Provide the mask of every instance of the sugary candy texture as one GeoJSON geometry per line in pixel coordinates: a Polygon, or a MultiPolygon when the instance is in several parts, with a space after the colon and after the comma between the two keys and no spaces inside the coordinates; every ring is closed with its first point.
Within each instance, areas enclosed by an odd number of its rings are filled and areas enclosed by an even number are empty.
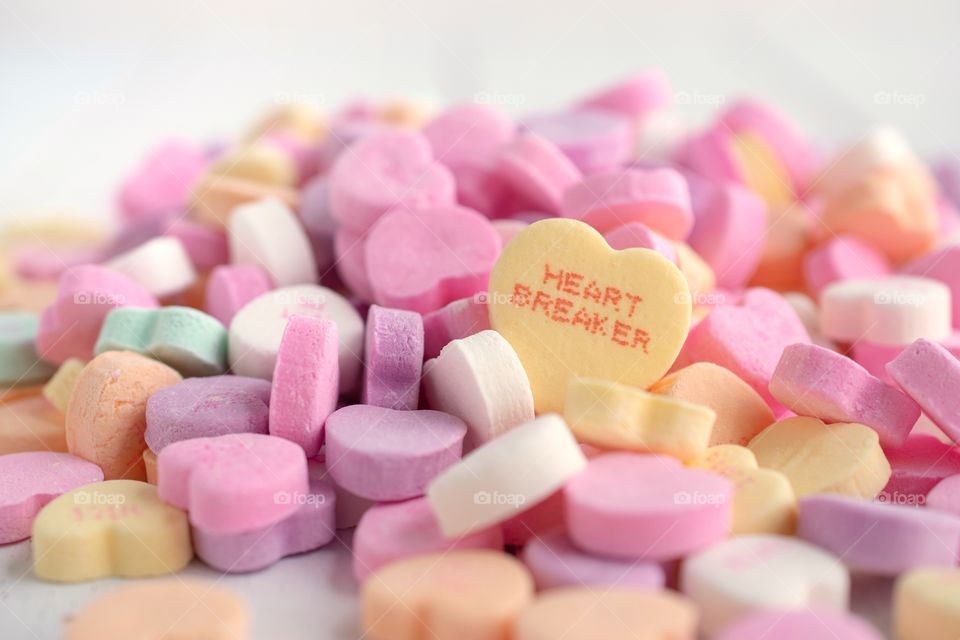
{"type": "Polygon", "coordinates": [[[642,223],[671,240],[683,241],[689,234],[694,222],[687,185],[683,175],[672,169],[665,168],[649,171],[638,169],[628,169],[589,174],[564,192],[561,211],[564,217],[581,220],[604,234],[626,224],[637,222],[642,223]]]}
{"type": "Polygon", "coordinates": [[[362,587],[362,628],[364,637],[374,640],[456,640],[467,638],[474,640],[509,640],[514,623],[533,601],[533,582],[522,563],[506,554],[488,550],[456,550],[423,555],[392,563],[371,576],[362,587]]]}
{"type": "Polygon", "coordinates": [[[363,393],[363,403],[398,410],[414,410],[418,408],[424,352],[424,323],[421,314],[404,310],[392,309],[372,305],[367,314],[364,356],[365,362],[363,393]]]}
{"type": "Polygon", "coordinates": [[[629,386],[591,378],[572,378],[567,394],[564,415],[578,441],[603,448],[668,454],[684,460],[693,458],[703,453],[708,444],[716,415],[712,409],[673,398],[653,394],[629,386]]]}
{"type": "Polygon", "coordinates": [[[171,140],[152,150],[123,182],[118,193],[118,203],[122,214],[129,220],[144,219],[165,211],[182,209],[188,201],[192,184],[205,170],[209,162],[204,148],[193,143],[179,140],[171,140]]]}
{"type": "Polygon", "coordinates": [[[636,638],[691,640],[696,638],[698,615],[695,605],[687,598],[674,592],[659,589],[637,590],[621,586],[605,589],[592,589],[586,585],[551,590],[540,596],[519,618],[515,627],[514,640],[548,640],[562,638],[569,640],[592,640],[600,637],[606,640],[630,640],[636,638]]]}
{"type": "Polygon", "coordinates": [[[895,583],[893,598],[893,619],[892,626],[898,640],[951,640],[960,633],[960,572],[957,568],[934,567],[936,568],[919,568],[901,575],[895,583]]]}
{"type": "Polygon", "coordinates": [[[35,342],[38,330],[38,318],[32,314],[12,311],[0,313],[0,385],[27,385],[42,382],[50,378],[55,370],[52,365],[40,359],[37,353],[35,342]]]}
{"type": "Polygon", "coordinates": [[[175,237],[161,236],[150,240],[106,262],[104,266],[124,275],[141,284],[145,289],[158,298],[163,299],[185,291],[197,280],[197,274],[183,243],[175,237]]]}
{"type": "Polygon", "coordinates": [[[891,503],[913,505],[923,504],[930,491],[943,479],[960,473],[960,450],[953,444],[946,444],[933,435],[914,433],[908,437],[902,446],[889,448],[885,452],[891,467],[890,478],[879,497],[891,503]]]}
{"type": "Polygon", "coordinates": [[[488,305],[488,296],[484,293],[451,302],[439,309],[422,316],[424,339],[424,357],[428,359],[435,358],[439,355],[443,347],[453,340],[465,338],[490,328],[488,305]]]}
{"type": "Polygon", "coordinates": [[[147,399],[145,441],[152,452],[159,452],[171,443],[192,438],[211,437],[233,433],[254,433],[267,434],[271,388],[270,382],[263,379],[232,375],[190,378],[157,391],[147,399]]]}
{"type": "Polygon", "coordinates": [[[567,530],[571,540],[580,548],[594,554],[626,559],[671,560],[704,548],[724,538],[730,532],[734,486],[730,481],[702,470],[686,468],[670,457],[618,453],[599,456],[591,460],[584,471],[569,482],[565,488],[567,530]]]}
{"type": "Polygon", "coordinates": [[[70,397],[65,420],[66,438],[70,453],[95,463],[102,468],[106,480],[123,479],[144,480],[145,474],[141,454],[145,447],[146,411],[147,401],[152,394],[181,381],[181,376],[168,366],[137,354],[128,352],[105,352],[89,362],[80,373],[70,397]]]}
{"type": "Polygon", "coordinates": [[[60,277],[56,299],[42,314],[36,340],[37,353],[44,359],[55,364],[60,364],[72,357],[88,360],[93,357],[94,348],[105,317],[114,308],[126,306],[148,308],[157,308],[157,299],[139,283],[115,271],[95,265],[82,265],[67,270],[60,277]]]}
{"type": "Polygon", "coordinates": [[[761,467],[778,470],[786,475],[798,497],[819,493],[835,493],[868,499],[876,498],[891,476],[891,467],[880,445],[876,431],[864,425],[855,423],[839,423],[828,425],[813,417],[793,417],[774,423],[751,440],[749,447],[761,467]]]}
{"type": "Polygon", "coordinates": [[[636,130],[634,123],[622,115],[611,111],[582,108],[577,110],[533,115],[525,118],[521,124],[524,130],[537,135],[555,144],[578,169],[586,174],[613,169],[628,161],[634,151],[636,130]]]}
{"type": "Polygon", "coordinates": [[[691,308],[688,285],[679,269],[655,251],[639,249],[613,251],[599,233],[580,221],[553,219],[536,222],[519,233],[503,251],[490,277],[490,324],[507,339],[515,349],[529,377],[537,412],[561,411],[570,377],[597,377],[642,388],[649,387],[667,372],[679,352],[689,328],[691,308]]]}
{"type": "Polygon", "coordinates": [[[748,448],[732,444],[713,446],[700,457],[690,462],[690,466],[703,469],[724,477],[731,481],[735,487],[731,533],[735,535],[751,533],[765,533],[789,535],[793,533],[796,519],[797,501],[791,483],[784,474],[776,470],[759,468],[756,458],[748,448]]]}
{"type": "Polygon", "coordinates": [[[683,367],[664,377],[649,389],[652,393],[710,408],[715,414],[716,418],[710,433],[709,445],[714,446],[726,444],[745,445],[758,433],[774,422],[773,412],[757,392],[731,371],[711,362],[700,362],[683,367]]]}
{"type": "Polygon", "coordinates": [[[329,194],[331,215],[341,225],[357,233],[364,233],[385,213],[392,209],[411,210],[453,204],[456,196],[455,179],[447,168],[435,160],[428,139],[415,131],[381,130],[365,136],[353,145],[336,160],[329,177],[329,194]]]}
{"type": "Polygon", "coordinates": [[[822,347],[808,344],[796,344],[785,348],[769,385],[770,393],[788,408],[800,415],[811,416],[830,422],[853,422],[867,425],[876,430],[883,446],[898,446],[902,444],[920,416],[920,407],[908,396],[871,375],[853,360],[822,347]]]}
{"type": "Polygon", "coordinates": [[[842,638],[846,640],[882,640],[883,636],[865,620],[854,614],[826,609],[819,608],[811,610],[783,610],[759,611],[740,618],[721,633],[716,640],[769,640],[773,638],[780,640],[809,640],[813,638],[842,638]]]}
{"type": "Polygon", "coordinates": [[[0,455],[30,451],[43,451],[66,452],[67,448],[63,413],[58,410],[44,397],[37,395],[31,395],[0,403],[0,455]]]}
{"type": "Polygon", "coordinates": [[[681,566],[680,588],[698,607],[701,615],[700,630],[708,638],[715,637],[735,621],[755,612],[773,609],[826,609],[845,612],[849,600],[850,577],[846,568],[836,557],[808,543],[789,537],[770,535],[745,535],[730,538],[687,558],[681,566]]]}
{"type": "Polygon", "coordinates": [[[335,536],[335,493],[331,484],[323,479],[324,470],[319,463],[311,462],[309,466],[309,491],[302,494],[277,493],[275,498],[281,502],[288,502],[296,506],[296,510],[286,518],[264,527],[238,533],[226,534],[210,533],[198,526],[192,526],[192,538],[197,556],[209,566],[227,573],[240,573],[259,570],[270,566],[284,557],[317,549],[329,543],[335,536]]]}
{"type": "Polygon", "coordinates": [[[29,538],[34,518],[45,505],[61,494],[83,485],[103,481],[103,472],[96,465],[69,454],[45,451],[0,455],[0,475],[3,479],[0,489],[0,544],[5,544],[29,538]]]}
{"type": "Polygon", "coordinates": [[[889,275],[891,270],[889,263],[883,255],[864,242],[853,236],[836,236],[817,249],[808,253],[804,260],[804,275],[807,288],[815,297],[827,286],[836,282],[851,279],[878,279],[889,275]]]}
{"type": "Polygon", "coordinates": [[[118,308],[111,311],[106,317],[94,350],[97,355],[109,351],[130,351],[154,358],[175,369],[185,376],[206,376],[222,374],[226,371],[227,349],[227,330],[217,319],[193,308],[181,306],[167,306],[159,309],[118,308]]]}
{"type": "Polygon", "coordinates": [[[427,489],[427,496],[445,536],[452,537],[480,530],[502,522],[546,500],[586,466],[587,461],[563,419],[556,415],[548,414],[521,425],[470,453],[431,482],[427,489]]]}
{"type": "Polygon", "coordinates": [[[960,544],[960,517],[930,509],[919,509],[911,506],[884,504],[844,496],[830,495],[816,495],[801,499],[799,506],[797,536],[835,554],[854,572],[861,574],[896,576],[915,568],[930,566],[952,567],[956,565],[960,544]]]}
{"type": "Polygon", "coordinates": [[[281,500],[280,496],[306,495],[309,491],[306,459],[300,446],[286,440],[258,434],[243,433],[185,440],[169,444],[158,454],[158,492],[162,499],[189,512],[191,524],[213,534],[235,534],[271,525],[293,514],[298,506],[291,500],[281,500]]]}
{"type": "Polygon", "coordinates": [[[269,418],[270,435],[285,438],[300,445],[308,457],[314,457],[319,452],[323,436],[324,423],[336,407],[339,385],[338,332],[336,323],[329,319],[305,315],[292,315],[286,325],[273,374],[269,418]]]}
{"type": "Polygon", "coordinates": [[[562,587],[596,586],[641,589],[659,589],[665,585],[664,567],[660,563],[629,561],[589,554],[576,547],[562,530],[556,530],[545,535],[532,538],[524,547],[521,557],[533,577],[537,587],[540,591],[562,587]]]}
{"type": "Polygon", "coordinates": [[[954,391],[960,383],[960,362],[944,347],[928,340],[920,339],[912,344],[893,360],[886,365],[886,370],[891,377],[923,410],[926,415],[947,435],[955,442],[960,442],[960,401],[954,391]]]}
{"type": "Polygon", "coordinates": [[[561,211],[564,192],[578,181],[582,176],[575,164],[554,144],[548,140],[531,132],[523,132],[502,150],[497,161],[497,172],[514,190],[540,210],[548,214],[556,214],[561,211]]]}
{"type": "Polygon", "coordinates": [[[364,263],[374,300],[380,305],[426,313],[437,310],[450,302],[486,290],[491,270],[501,250],[501,240],[486,217],[465,207],[446,205],[412,210],[398,209],[384,214],[370,230],[364,243],[364,263]]]}
{"type": "Polygon", "coordinates": [[[187,565],[193,555],[186,513],[162,501],[153,485],[133,480],[109,480],[83,486],[63,494],[46,505],[34,520],[32,532],[33,564],[34,573],[41,579],[58,582],[77,582],[111,576],[144,577],[175,573],[187,565]]]}
{"type": "Polygon", "coordinates": [[[460,460],[463,441],[467,428],[463,421],[454,416],[437,411],[401,411],[367,405],[351,405],[337,410],[327,419],[325,451],[327,468],[337,484],[362,497],[383,502],[401,500],[422,496],[429,482],[460,460]]]}
{"type": "Polygon", "coordinates": [[[273,282],[280,287],[305,284],[314,284],[318,281],[317,266],[309,240],[299,220],[287,205],[275,198],[269,198],[237,207],[231,216],[228,225],[228,233],[231,264],[260,266],[273,282]]]}
{"type": "Polygon", "coordinates": [[[340,393],[349,392],[357,386],[361,369],[364,334],[364,324],[360,315],[350,302],[333,290],[321,286],[304,285],[277,289],[266,293],[253,300],[237,312],[230,324],[228,342],[228,358],[231,369],[236,374],[272,380],[277,358],[288,319],[294,315],[305,315],[332,320],[336,323],[339,337],[340,393]]]}
{"type": "Polygon", "coordinates": [[[499,527],[493,527],[454,538],[445,538],[441,532],[429,504],[424,497],[402,502],[375,505],[363,514],[354,533],[353,542],[353,572],[358,582],[362,583],[371,575],[386,565],[409,557],[458,549],[481,549],[502,550],[504,541],[499,527]]]}
{"type": "Polygon", "coordinates": [[[810,339],[802,323],[787,301],[779,294],[764,288],[747,289],[739,304],[722,305],[712,310],[702,321],[692,328],[678,360],[678,367],[697,362],[712,362],[730,370],[748,384],[777,412],[778,405],[770,393],[768,386],[784,348],[795,343],[809,343],[810,339]]]}
{"type": "Polygon", "coordinates": [[[260,267],[253,265],[224,265],[214,268],[210,275],[205,294],[204,311],[228,326],[238,311],[249,302],[272,289],[273,285],[266,273],[260,267]]]}
{"type": "Polygon", "coordinates": [[[533,398],[526,372],[511,345],[497,331],[487,330],[449,343],[442,349],[439,356],[424,365],[424,389],[430,406],[458,417],[466,423],[470,430],[465,444],[468,449],[478,446],[503,434],[520,424],[530,421],[534,416],[533,398]]]}
{"type": "Polygon", "coordinates": [[[231,592],[212,583],[179,579],[149,582],[121,588],[101,596],[69,617],[63,636],[65,640],[99,640],[103,638],[139,638],[151,640],[167,637],[200,638],[207,640],[247,640],[249,636],[249,616],[245,603],[231,592]]]}

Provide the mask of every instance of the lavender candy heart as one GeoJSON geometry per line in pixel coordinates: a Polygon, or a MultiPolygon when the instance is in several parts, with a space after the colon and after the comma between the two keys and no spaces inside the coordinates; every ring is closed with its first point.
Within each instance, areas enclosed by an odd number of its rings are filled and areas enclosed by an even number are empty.
{"type": "Polygon", "coordinates": [[[367,317],[365,343],[365,365],[363,396],[363,404],[402,410],[414,410],[418,408],[420,383],[424,353],[424,328],[421,314],[414,312],[371,305],[367,317]]]}
{"type": "Polygon", "coordinates": [[[275,500],[296,502],[301,507],[288,517],[268,526],[236,534],[216,534],[207,532],[196,526],[191,526],[194,549],[198,557],[209,566],[227,573],[241,573],[255,571],[269,567],[284,557],[314,550],[328,544],[335,536],[335,516],[336,500],[333,486],[323,478],[325,470],[322,464],[311,460],[308,464],[309,482],[309,492],[304,495],[289,495],[281,492],[274,496],[275,500]]]}
{"type": "Polygon", "coordinates": [[[147,402],[145,440],[151,451],[158,453],[167,445],[181,440],[238,433],[268,433],[269,406],[271,386],[268,380],[231,375],[189,378],[154,393],[147,402]]]}

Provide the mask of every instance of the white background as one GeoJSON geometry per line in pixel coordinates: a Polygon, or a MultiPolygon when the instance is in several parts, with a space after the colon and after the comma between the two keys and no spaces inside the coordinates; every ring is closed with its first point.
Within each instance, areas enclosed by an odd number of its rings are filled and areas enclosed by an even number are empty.
{"type": "MultiPolygon", "coordinates": [[[[288,99],[315,103],[329,110],[347,97],[412,95],[437,103],[468,99],[481,91],[498,96],[515,112],[559,107],[585,90],[641,68],[659,67],[670,73],[676,93],[692,98],[677,111],[692,124],[707,120],[716,102],[747,94],[769,99],[791,114],[812,137],[830,146],[857,135],[873,123],[889,122],[903,129],[922,153],[933,158],[960,150],[958,5],[954,2],[650,2],[638,0],[523,1],[362,0],[298,2],[221,0],[142,2],[131,0],[72,1],[0,0],[0,221],[60,210],[109,220],[112,186],[147,147],[172,133],[200,139],[235,135],[263,108],[288,99]]],[[[258,640],[355,638],[356,607],[346,551],[337,544],[327,550],[286,561],[266,572],[224,580],[253,606],[258,640]]],[[[41,584],[29,573],[28,544],[0,548],[0,638],[55,638],[65,615],[113,585],[104,581],[75,586],[41,584]]]]}

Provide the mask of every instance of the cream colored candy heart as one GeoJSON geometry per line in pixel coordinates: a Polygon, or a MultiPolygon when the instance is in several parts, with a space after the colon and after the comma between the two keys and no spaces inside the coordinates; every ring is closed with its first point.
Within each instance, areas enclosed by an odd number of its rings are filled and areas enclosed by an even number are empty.
{"type": "Polygon", "coordinates": [[[668,454],[683,460],[687,460],[701,455],[707,448],[716,415],[714,411],[708,407],[643,391],[626,385],[590,378],[573,378],[570,383],[566,399],[564,416],[578,441],[604,448],[668,454]]]}
{"type": "Polygon", "coordinates": [[[752,452],[748,449],[739,445],[726,444],[709,448],[702,456],[690,462],[689,466],[705,469],[731,480],[735,486],[732,534],[763,533],[792,535],[795,525],[797,502],[791,483],[783,473],[770,469],[760,469],[752,452]]]}
{"type": "Polygon", "coordinates": [[[175,573],[187,565],[193,555],[186,513],[160,500],[155,486],[134,480],[112,480],[84,486],[59,496],[44,507],[34,521],[32,532],[34,571],[41,579],[60,582],[76,582],[109,576],[142,577],[175,573]]]}
{"type": "Polygon", "coordinates": [[[271,197],[238,206],[232,213],[227,226],[231,264],[261,266],[277,287],[317,283],[318,277],[316,260],[308,238],[301,224],[291,209],[279,199],[271,197]]]}
{"type": "Polygon", "coordinates": [[[276,146],[265,143],[255,143],[229,151],[216,160],[210,167],[209,172],[214,175],[228,176],[271,185],[286,186],[293,186],[297,179],[297,169],[293,160],[276,146]]]}
{"type": "Polygon", "coordinates": [[[69,397],[86,362],[77,358],[70,358],[61,365],[43,388],[43,395],[59,412],[66,413],[69,397]]]}
{"type": "Polygon", "coordinates": [[[140,283],[151,293],[159,298],[164,298],[183,292],[196,282],[197,274],[186,250],[183,244],[179,239],[169,236],[162,236],[148,241],[110,260],[104,265],[121,273],[140,283]]]}
{"type": "Polygon", "coordinates": [[[664,375],[675,360],[690,328],[691,309],[689,289],[684,276],[674,264],[655,251],[635,248],[618,251],[611,249],[600,234],[582,222],[569,219],[547,219],[526,227],[505,247],[490,277],[490,313],[492,326],[513,345],[529,377],[537,412],[562,411],[569,380],[576,376],[595,377],[646,389],[664,375]]]}
{"type": "Polygon", "coordinates": [[[854,423],[838,423],[827,425],[813,417],[793,417],[772,424],[753,438],[747,447],[755,454],[759,466],[781,471],[789,480],[798,498],[817,493],[835,493],[871,499],[876,497],[890,479],[891,467],[880,446],[878,433],[865,425],[854,423]]]}
{"type": "Polygon", "coordinates": [[[893,626],[898,640],[954,640],[960,636],[960,568],[920,568],[901,575],[895,585],[893,601],[893,626]]]}

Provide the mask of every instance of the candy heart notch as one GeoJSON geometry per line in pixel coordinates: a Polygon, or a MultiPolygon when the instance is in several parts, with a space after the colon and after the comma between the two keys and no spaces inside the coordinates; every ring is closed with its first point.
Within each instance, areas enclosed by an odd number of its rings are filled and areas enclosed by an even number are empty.
{"type": "Polygon", "coordinates": [[[676,359],[690,326],[691,308],[688,284],[679,269],[659,253],[645,249],[612,250],[597,231],[578,220],[547,219],[525,228],[505,247],[490,277],[490,324],[512,344],[529,376],[537,412],[562,411],[568,383],[573,376],[596,377],[646,389],[663,376],[676,359]]]}

